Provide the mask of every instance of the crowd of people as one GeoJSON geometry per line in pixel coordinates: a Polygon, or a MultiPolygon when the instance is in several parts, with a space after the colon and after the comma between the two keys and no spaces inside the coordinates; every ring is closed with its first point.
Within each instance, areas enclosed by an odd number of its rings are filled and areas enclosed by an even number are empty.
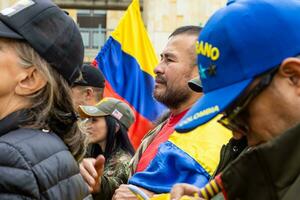
{"type": "Polygon", "coordinates": [[[161,116],[154,128],[147,133],[136,151],[128,139],[128,130],[135,120],[134,112],[127,103],[115,98],[104,97],[105,79],[100,70],[90,64],[83,64],[84,48],[79,29],[71,17],[49,0],[22,0],[0,12],[0,76],[2,81],[0,88],[0,183],[0,200],[22,199],[103,200],[137,200],[144,196],[155,199],[193,199],[294,200],[300,197],[300,142],[298,134],[300,115],[298,100],[300,96],[300,36],[297,31],[300,26],[300,0],[238,0],[228,1],[227,5],[214,13],[203,28],[198,26],[182,26],[172,32],[161,54],[160,63],[154,68],[155,78],[154,98],[166,106],[169,111],[161,116]]]}

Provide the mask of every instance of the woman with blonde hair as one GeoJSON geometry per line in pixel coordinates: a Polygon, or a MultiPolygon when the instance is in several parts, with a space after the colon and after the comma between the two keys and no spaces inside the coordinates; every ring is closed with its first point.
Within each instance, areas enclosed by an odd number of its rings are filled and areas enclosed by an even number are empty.
{"type": "Polygon", "coordinates": [[[0,139],[0,199],[63,199],[80,200],[88,196],[88,189],[80,174],[77,162],[81,159],[84,153],[84,135],[79,131],[75,114],[70,95],[70,84],[80,77],[80,69],[83,59],[83,45],[79,30],[73,20],[64,12],[49,0],[23,0],[10,7],[0,11],[0,139]]]}

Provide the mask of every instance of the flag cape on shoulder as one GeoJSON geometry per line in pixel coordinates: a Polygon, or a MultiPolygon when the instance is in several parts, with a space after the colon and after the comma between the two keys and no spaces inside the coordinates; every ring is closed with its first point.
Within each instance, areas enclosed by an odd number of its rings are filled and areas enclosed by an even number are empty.
{"type": "Polygon", "coordinates": [[[201,188],[207,183],[216,168],[220,158],[220,151],[222,146],[227,143],[232,135],[231,131],[225,128],[217,122],[219,116],[211,121],[187,133],[180,133],[174,132],[166,143],[161,144],[155,157],[144,171],[135,173],[129,180],[129,183],[146,189],[158,194],[170,192],[173,185],[177,183],[188,183],[201,188]]]}
{"type": "Polygon", "coordinates": [[[112,96],[123,100],[129,104],[135,113],[136,120],[129,131],[129,137],[135,148],[137,148],[143,136],[153,127],[152,122],[161,114],[165,107],[154,99],[152,95],[154,87],[154,77],[155,75],[153,71],[158,62],[152,45],[148,36],[141,17],[139,2],[138,0],[133,0],[118,25],[109,38],[95,59],[96,63],[103,73],[106,79],[106,87],[105,96],[112,96]]]}

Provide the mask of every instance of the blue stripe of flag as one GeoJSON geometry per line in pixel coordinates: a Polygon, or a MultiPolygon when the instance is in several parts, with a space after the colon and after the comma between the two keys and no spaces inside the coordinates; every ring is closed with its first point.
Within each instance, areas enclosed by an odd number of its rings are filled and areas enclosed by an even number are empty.
{"type": "Polygon", "coordinates": [[[129,184],[132,184],[146,189],[151,191],[155,193],[168,193],[171,189],[174,184],[179,183],[186,183],[194,185],[200,188],[204,186],[208,183],[210,176],[202,166],[185,152],[169,141],[167,141],[159,146],[158,152],[155,157],[144,171],[135,173],[129,180],[129,184]]]}
{"type": "Polygon", "coordinates": [[[107,80],[115,91],[128,102],[143,116],[148,119],[152,121],[156,119],[165,107],[161,104],[155,100],[152,94],[154,87],[154,80],[152,76],[145,72],[141,70],[141,69],[135,58],[123,52],[121,48],[121,44],[117,41],[111,37],[110,37],[99,54],[97,55],[96,59],[100,68],[105,76],[107,80]]]}

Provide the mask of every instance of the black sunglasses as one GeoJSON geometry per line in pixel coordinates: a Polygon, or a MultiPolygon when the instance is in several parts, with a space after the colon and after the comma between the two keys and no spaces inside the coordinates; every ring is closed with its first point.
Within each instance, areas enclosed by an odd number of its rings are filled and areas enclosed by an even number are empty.
{"type": "Polygon", "coordinates": [[[277,72],[278,71],[278,67],[276,67],[261,76],[261,80],[259,82],[254,88],[247,92],[247,94],[241,95],[241,97],[236,101],[227,109],[225,111],[222,118],[217,121],[222,124],[224,126],[232,131],[240,132],[241,133],[246,134],[248,131],[248,127],[247,125],[239,116],[245,109],[253,99],[259,95],[262,91],[270,85],[274,76],[277,72]]]}

